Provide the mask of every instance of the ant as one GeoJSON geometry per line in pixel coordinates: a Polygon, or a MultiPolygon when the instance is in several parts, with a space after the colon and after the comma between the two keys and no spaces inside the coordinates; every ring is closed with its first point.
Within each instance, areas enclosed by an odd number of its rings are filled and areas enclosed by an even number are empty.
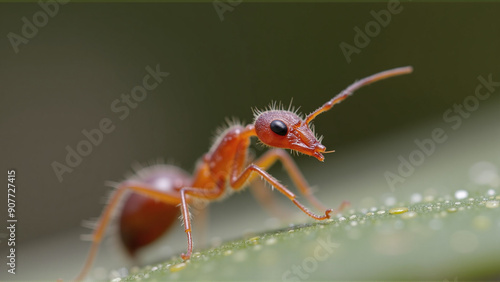
{"type": "Polygon", "coordinates": [[[349,204],[345,201],[336,209],[327,209],[312,193],[305,179],[291,157],[282,149],[288,149],[312,156],[320,161],[324,161],[324,154],[335,151],[326,151],[326,147],[321,144],[321,138],[316,137],[310,125],[318,115],[329,110],[362,87],[383,79],[410,73],[414,70],[410,65],[381,72],[355,82],[303,119],[297,112],[273,107],[264,111],[254,111],[255,117],[253,124],[245,125],[233,124],[219,134],[209,151],[198,162],[193,176],[174,166],[160,165],[141,170],[133,177],[119,184],[104,210],[95,230],[92,235],[92,245],[84,265],[76,280],[80,281],[85,277],[91,266],[107,226],[122,197],[127,192],[132,192],[125,201],[120,220],[121,237],[128,252],[132,255],[140,248],[154,241],[165,231],[169,229],[177,217],[180,206],[184,230],[187,236],[187,252],[181,254],[182,260],[187,260],[192,256],[193,246],[190,214],[188,204],[218,200],[225,197],[249,184],[259,176],[284,195],[308,216],[316,220],[326,220],[349,204]],[[278,160],[282,162],[284,167],[301,194],[316,208],[325,212],[321,215],[315,214],[297,200],[297,196],[266,171],[278,160]],[[248,162],[248,151],[251,137],[256,137],[264,144],[273,148],[253,162],[248,162]]]}

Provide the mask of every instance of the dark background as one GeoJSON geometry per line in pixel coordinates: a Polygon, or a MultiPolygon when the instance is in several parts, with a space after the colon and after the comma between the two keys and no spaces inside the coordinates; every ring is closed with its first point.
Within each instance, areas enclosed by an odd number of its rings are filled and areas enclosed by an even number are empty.
{"type": "MultiPolygon", "coordinates": [[[[387,3],[242,3],[220,19],[212,3],[87,4],[67,3],[28,43],[19,46],[19,54],[15,53],[7,37],[8,32],[21,33],[23,16],[29,19],[42,8],[36,3],[0,4],[0,143],[3,174],[9,168],[17,169],[17,239],[21,246],[71,230],[83,231],[81,220],[100,215],[107,190],[104,181],[120,181],[135,161],[144,164],[161,157],[191,172],[198,157],[208,150],[213,133],[226,117],[237,117],[247,122],[252,122],[252,107],[264,108],[272,101],[292,102],[308,114],[356,79],[390,68],[408,65],[414,66],[414,74],[381,82],[364,89],[315,121],[316,131],[325,136],[323,144],[338,152],[328,156],[325,165],[303,155],[295,158],[306,174],[329,166],[337,168],[327,174],[333,179],[349,172],[355,177],[363,177],[358,169],[376,166],[377,162],[366,162],[361,158],[346,166],[339,161],[351,158],[362,144],[375,140],[391,142],[390,136],[430,121],[442,122],[442,114],[448,108],[474,93],[478,76],[491,74],[499,81],[500,61],[500,5],[481,3],[402,3],[403,11],[392,18],[360,53],[351,55],[352,62],[348,63],[339,47],[341,41],[353,45],[356,25],[362,29],[373,18],[369,11],[387,9],[387,3]],[[96,128],[102,118],[110,118],[116,127],[72,172],[63,175],[64,180],[59,182],[51,166],[52,161],[64,162],[67,144],[73,148],[84,138],[81,131],[96,128]],[[110,109],[111,102],[141,83],[147,66],[157,66],[171,74],[122,121],[110,109]]],[[[498,104],[498,94],[483,104],[498,104]]],[[[1,208],[0,219],[5,223],[6,209],[1,208]]],[[[250,198],[249,194],[235,196],[238,201],[250,198]]],[[[264,149],[254,146],[257,155],[264,149]]],[[[276,169],[275,175],[282,176],[280,169],[276,169]]]]}

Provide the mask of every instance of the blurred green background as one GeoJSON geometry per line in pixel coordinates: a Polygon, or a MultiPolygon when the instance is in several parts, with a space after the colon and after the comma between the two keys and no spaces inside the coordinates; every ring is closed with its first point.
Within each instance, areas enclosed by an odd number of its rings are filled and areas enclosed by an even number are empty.
{"type": "MultiPolygon", "coordinates": [[[[443,119],[443,113],[474,93],[480,76],[492,75],[494,81],[500,81],[500,5],[495,3],[401,3],[402,12],[392,15],[391,21],[347,62],[339,46],[343,42],[354,45],[355,27],[361,28],[374,19],[371,11],[387,10],[387,3],[241,3],[223,14],[223,21],[211,3],[124,3],[102,4],[70,3],[60,6],[58,11],[16,54],[9,40],[8,33],[22,34],[23,16],[30,20],[42,9],[37,3],[0,4],[0,116],[2,171],[17,169],[18,273],[15,277],[0,275],[4,279],[20,280],[70,278],[82,263],[89,244],[79,240],[78,234],[87,232],[80,221],[100,215],[108,190],[104,181],[120,181],[135,162],[143,163],[162,158],[191,172],[198,157],[208,150],[213,133],[226,117],[237,117],[247,122],[252,122],[252,107],[263,108],[273,101],[292,102],[305,113],[311,112],[356,79],[393,67],[413,65],[414,74],[380,82],[362,90],[315,121],[316,131],[325,136],[323,143],[327,148],[337,150],[322,163],[305,156],[294,157],[306,176],[326,204],[335,206],[348,199],[355,208],[366,208],[388,197],[407,198],[416,191],[440,194],[451,193],[469,181],[468,168],[480,160],[500,164],[498,117],[498,91],[485,101],[455,131],[443,119]],[[405,157],[416,148],[413,140],[429,138],[433,128],[444,128],[449,138],[393,192],[387,183],[383,173],[397,170],[399,154],[405,157]],[[63,181],[59,182],[51,166],[54,161],[64,163],[67,144],[73,148],[84,138],[81,131],[97,128],[102,118],[110,118],[116,127],[72,172],[63,175],[63,181]],[[147,66],[156,67],[171,74],[122,120],[109,108],[112,102],[142,82],[147,66]],[[322,190],[327,182],[336,189],[322,190]]],[[[233,238],[244,233],[276,227],[247,191],[214,206],[211,210],[209,237],[233,238]]],[[[109,239],[98,259],[116,267],[126,262],[115,241],[109,239]]],[[[184,234],[179,227],[170,236],[163,257],[185,250],[184,234]]],[[[278,166],[270,171],[288,184],[286,176],[278,166]]],[[[144,252],[144,262],[158,259],[144,252]]],[[[6,221],[6,206],[0,213],[2,223],[6,221]]],[[[261,154],[265,150],[254,146],[255,154],[261,154]]],[[[7,191],[0,194],[3,203],[7,191]]],[[[1,250],[7,247],[2,239],[1,250]]]]}

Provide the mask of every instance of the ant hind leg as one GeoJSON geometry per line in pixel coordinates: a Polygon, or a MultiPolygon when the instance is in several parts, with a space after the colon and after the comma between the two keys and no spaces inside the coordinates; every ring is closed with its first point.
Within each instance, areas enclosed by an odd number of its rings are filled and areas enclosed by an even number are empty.
{"type": "Polygon", "coordinates": [[[179,198],[140,184],[129,182],[125,182],[118,187],[111,198],[98,222],[97,227],[92,235],[92,245],[86,260],[79,274],[75,279],[75,281],[82,281],[90,269],[96,255],[103,236],[107,226],[108,226],[114,210],[116,209],[117,205],[125,192],[130,191],[146,196],[151,197],[163,202],[174,205],[180,204],[179,198]]]}

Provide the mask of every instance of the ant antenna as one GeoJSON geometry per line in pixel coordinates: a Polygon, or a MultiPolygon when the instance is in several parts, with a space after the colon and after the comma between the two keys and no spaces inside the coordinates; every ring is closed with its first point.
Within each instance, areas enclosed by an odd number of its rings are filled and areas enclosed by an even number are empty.
{"type": "Polygon", "coordinates": [[[374,82],[388,78],[410,73],[414,70],[411,66],[402,67],[396,68],[378,73],[362,79],[353,83],[340,93],[327,102],[322,106],[315,111],[308,115],[305,120],[306,124],[308,124],[318,115],[331,109],[334,105],[339,103],[359,89],[374,82]]]}

